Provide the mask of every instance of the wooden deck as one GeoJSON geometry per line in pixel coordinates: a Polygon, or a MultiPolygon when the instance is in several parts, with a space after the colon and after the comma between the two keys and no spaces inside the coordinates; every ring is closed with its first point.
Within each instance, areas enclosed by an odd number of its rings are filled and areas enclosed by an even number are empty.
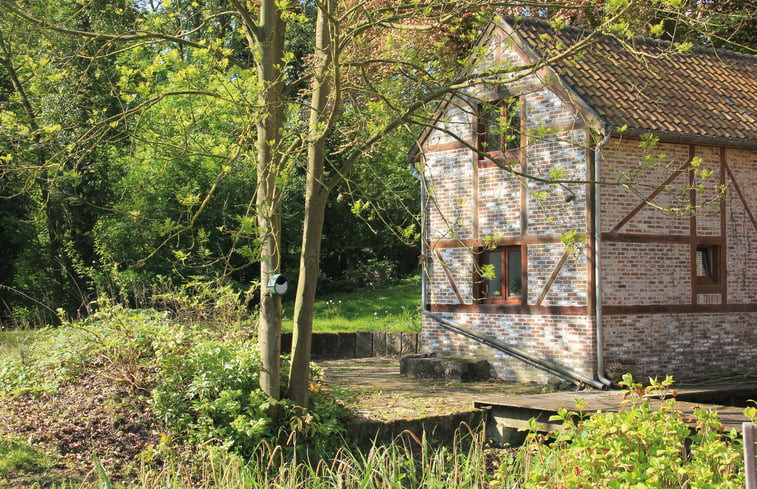
{"type": "MultiPolygon", "coordinates": [[[[608,412],[616,412],[622,409],[623,394],[619,391],[573,391],[565,392],[511,396],[491,396],[474,401],[474,407],[489,411],[487,431],[488,438],[501,443],[519,444],[525,434],[517,430],[526,426],[531,418],[535,418],[542,430],[549,431],[556,429],[557,425],[547,420],[561,408],[576,411],[576,398],[584,402],[583,412],[590,413],[599,411],[608,412]]],[[[708,409],[717,410],[726,430],[735,429],[740,432],[743,422],[748,420],[743,414],[743,407],[739,407],[712,403],[715,399],[731,400],[736,396],[747,396],[752,395],[751,399],[757,398],[757,384],[740,384],[696,387],[675,389],[677,393],[676,407],[687,414],[692,414],[697,407],[708,409]],[[709,401],[700,403],[699,399],[709,401]]],[[[651,406],[659,405],[661,400],[651,399],[651,406]]],[[[744,400],[748,397],[737,397],[744,400]]]]}

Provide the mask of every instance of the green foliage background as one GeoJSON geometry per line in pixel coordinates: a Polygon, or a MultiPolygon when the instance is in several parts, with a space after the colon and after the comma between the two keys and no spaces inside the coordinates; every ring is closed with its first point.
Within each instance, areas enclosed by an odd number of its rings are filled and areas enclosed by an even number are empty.
{"type": "MultiPolygon", "coordinates": [[[[154,10],[129,2],[91,2],[81,8],[73,1],[24,3],[30,15],[65,22],[74,17],[79,23],[67,27],[111,33],[140,28],[166,32],[203,26],[188,37],[202,47],[189,48],[169,43],[123,43],[87,40],[40,30],[5,15],[2,21],[4,50],[0,67],[0,221],[4,226],[0,280],[0,309],[3,321],[39,324],[57,321],[56,309],[62,308],[69,317],[85,313],[91,300],[101,293],[137,305],[146,305],[157,290],[186,283],[197,277],[222,277],[242,291],[254,283],[258,274],[255,209],[254,123],[261,113],[256,103],[257,82],[254,70],[227,63],[217,52],[249,63],[237,17],[213,14],[221,7],[213,2],[164,2],[154,10]],[[10,68],[16,71],[25,91],[23,99],[11,83],[10,68]]],[[[417,210],[417,185],[407,170],[404,155],[411,142],[408,131],[387,140],[385,150],[369,156],[370,165],[359,165],[350,182],[333,196],[328,209],[321,283],[331,291],[393,279],[417,271],[418,244],[411,230],[417,210]]],[[[303,210],[304,178],[301,157],[297,157],[282,177],[286,182],[283,271],[296,283],[303,210]]],[[[296,81],[305,74],[314,22],[312,5],[303,5],[302,15],[290,23],[287,45],[293,57],[286,73],[292,84],[292,115],[304,110],[296,81]]],[[[292,116],[291,139],[303,130],[292,116]]]]}

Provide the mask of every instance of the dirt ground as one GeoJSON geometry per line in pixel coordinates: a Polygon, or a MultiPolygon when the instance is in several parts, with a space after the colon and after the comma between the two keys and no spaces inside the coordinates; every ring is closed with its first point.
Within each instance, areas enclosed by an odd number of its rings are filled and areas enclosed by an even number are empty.
{"type": "Polygon", "coordinates": [[[404,419],[455,413],[473,410],[473,401],[489,395],[511,395],[544,392],[544,385],[507,382],[496,380],[481,382],[456,382],[412,379],[400,374],[399,358],[359,358],[358,359],[315,361],[324,371],[324,382],[330,388],[334,389],[336,395],[343,399],[354,408],[356,416],[370,419],[387,420],[404,419]]]}

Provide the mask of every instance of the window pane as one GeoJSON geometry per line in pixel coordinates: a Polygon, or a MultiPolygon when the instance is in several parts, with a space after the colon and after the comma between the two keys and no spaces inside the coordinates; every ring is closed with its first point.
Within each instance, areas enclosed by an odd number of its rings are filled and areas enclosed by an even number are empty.
{"type": "Polygon", "coordinates": [[[520,297],[522,293],[522,281],[521,274],[522,276],[521,255],[520,250],[510,250],[508,253],[508,296],[515,297],[520,297]]]}
{"type": "Polygon", "coordinates": [[[484,117],[485,121],[486,141],[486,146],[485,151],[489,152],[500,151],[502,150],[501,141],[502,128],[500,123],[501,119],[501,107],[490,107],[485,113],[484,117]]]}
{"type": "Polygon", "coordinates": [[[516,101],[508,104],[506,108],[506,115],[507,123],[505,135],[505,149],[516,149],[520,147],[520,107],[516,101]]]}
{"type": "Polygon", "coordinates": [[[696,275],[701,277],[704,276],[708,276],[707,269],[707,254],[705,249],[699,248],[701,249],[697,249],[696,256],[696,275]]]}
{"type": "Polygon", "coordinates": [[[493,252],[488,254],[488,264],[493,265],[494,277],[490,280],[488,280],[487,294],[487,298],[497,297],[501,297],[502,269],[502,254],[498,252],[493,252]]]}
{"type": "Polygon", "coordinates": [[[704,278],[715,281],[717,280],[718,271],[717,258],[718,248],[713,246],[705,246],[703,247],[698,247],[696,251],[696,262],[695,264],[697,277],[704,278]]]}

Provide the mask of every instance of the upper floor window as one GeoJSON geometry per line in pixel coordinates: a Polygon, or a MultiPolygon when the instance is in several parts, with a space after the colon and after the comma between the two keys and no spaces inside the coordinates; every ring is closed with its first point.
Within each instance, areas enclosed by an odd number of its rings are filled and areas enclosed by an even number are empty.
{"type": "Polygon", "coordinates": [[[509,150],[514,150],[519,148],[521,144],[521,111],[519,102],[515,97],[492,102],[484,102],[479,106],[478,121],[478,148],[483,152],[494,155],[505,153],[509,150]]]}
{"type": "Polygon", "coordinates": [[[479,258],[479,282],[478,299],[484,302],[505,303],[521,303],[523,280],[522,254],[520,246],[507,246],[483,251],[479,258]]]}
{"type": "Polygon", "coordinates": [[[719,284],[719,246],[698,246],[696,250],[696,264],[695,262],[697,283],[702,284],[719,284]]]}

